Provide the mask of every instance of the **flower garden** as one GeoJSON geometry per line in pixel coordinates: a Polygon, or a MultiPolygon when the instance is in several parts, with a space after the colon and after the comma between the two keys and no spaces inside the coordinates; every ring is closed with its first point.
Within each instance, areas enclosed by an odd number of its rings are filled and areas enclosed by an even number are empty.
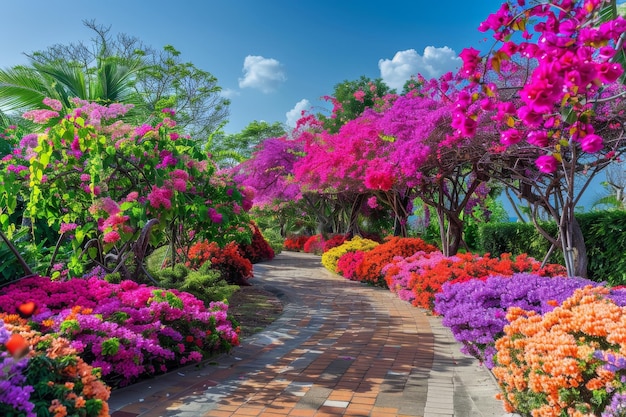
{"type": "MultiPolygon", "coordinates": [[[[501,387],[505,411],[536,416],[587,415],[618,416],[624,411],[626,359],[623,338],[626,321],[626,288],[607,286],[584,278],[567,277],[565,267],[557,264],[544,265],[523,253],[514,257],[507,253],[497,257],[467,253],[446,257],[436,248],[419,239],[391,237],[380,243],[357,236],[322,253],[321,262],[330,271],[349,279],[389,289],[401,299],[441,317],[444,325],[449,328],[465,353],[478,359],[491,370],[501,387]]],[[[320,235],[312,239],[319,241],[325,239],[320,235]]],[[[299,251],[308,252],[303,245],[299,251]]]]}
{"type": "Polygon", "coordinates": [[[329,115],[304,113],[293,131],[259,141],[250,157],[232,166],[221,166],[208,141],[194,139],[182,123],[189,114],[178,114],[165,99],[145,113],[133,104],[58,95],[33,104],[15,124],[3,124],[0,166],[0,414],[8,416],[107,416],[110,390],[226,352],[239,343],[238,325],[229,315],[227,297],[254,278],[253,263],[272,259],[280,248],[318,254],[327,270],[368,285],[384,287],[415,306],[441,316],[466,353],[480,359],[498,380],[505,410],[531,416],[624,416],[626,403],[626,270],[609,280],[588,268],[588,254],[575,208],[594,177],[619,162],[626,147],[625,66],[626,19],[618,15],[615,0],[516,1],[504,4],[478,28],[493,35],[493,46],[484,52],[469,47],[461,52],[462,68],[438,79],[412,78],[400,94],[369,78],[338,85],[334,96],[324,97],[334,106],[329,115]],[[496,199],[505,189],[524,201],[529,219],[549,245],[545,259],[537,260],[524,253],[491,255],[472,246],[479,226],[503,216],[496,199]],[[562,263],[548,262],[556,252],[562,263]],[[543,225],[545,217],[552,221],[552,229],[543,225]]]}

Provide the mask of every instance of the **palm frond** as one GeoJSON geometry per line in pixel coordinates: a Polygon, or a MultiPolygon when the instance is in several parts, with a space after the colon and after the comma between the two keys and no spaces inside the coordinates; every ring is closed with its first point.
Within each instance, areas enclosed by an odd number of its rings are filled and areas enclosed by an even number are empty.
{"type": "Polygon", "coordinates": [[[51,83],[56,93],[56,97],[67,107],[71,106],[70,99],[76,97],[87,100],[89,96],[85,75],[81,68],[63,61],[44,63],[33,62],[33,68],[46,77],[51,83]]]}
{"type": "Polygon", "coordinates": [[[100,61],[97,72],[97,80],[92,86],[91,99],[94,100],[98,99],[110,102],[126,102],[134,96],[133,84],[137,72],[141,67],[138,61],[120,62],[116,60],[104,59],[100,61]]]}
{"type": "Polygon", "coordinates": [[[0,109],[5,112],[22,111],[41,107],[43,99],[51,92],[40,73],[29,67],[18,66],[7,69],[0,69],[0,109]]]}
{"type": "Polygon", "coordinates": [[[600,206],[605,206],[611,208],[618,209],[623,208],[624,202],[620,200],[614,195],[608,195],[603,197],[602,197],[593,202],[592,207],[596,208],[600,206]]]}

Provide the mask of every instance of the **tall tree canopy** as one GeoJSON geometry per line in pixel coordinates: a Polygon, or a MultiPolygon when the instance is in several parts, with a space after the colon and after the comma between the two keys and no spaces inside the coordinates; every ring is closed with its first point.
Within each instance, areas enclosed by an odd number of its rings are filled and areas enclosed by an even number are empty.
{"type": "Polygon", "coordinates": [[[213,75],[181,59],[180,52],[168,44],[160,52],[144,44],[137,38],[125,34],[111,35],[111,28],[99,25],[92,20],[82,22],[96,34],[91,43],[78,42],[67,45],[57,44],[44,50],[26,54],[30,60],[29,65],[0,70],[0,107],[5,113],[14,111],[19,112],[35,108],[46,108],[42,103],[45,96],[59,100],[67,110],[72,107],[68,100],[73,97],[105,104],[120,102],[134,105],[133,115],[140,121],[145,121],[153,112],[168,108],[176,109],[180,127],[194,138],[204,140],[224,122],[228,115],[229,101],[220,95],[221,89],[213,75]]]}

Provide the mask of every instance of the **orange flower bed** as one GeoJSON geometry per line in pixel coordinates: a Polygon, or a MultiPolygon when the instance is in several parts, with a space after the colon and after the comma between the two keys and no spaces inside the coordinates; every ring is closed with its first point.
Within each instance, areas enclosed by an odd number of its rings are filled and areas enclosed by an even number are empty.
{"type": "Polygon", "coordinates": [[[626,307],[620,307],[607,297],[609,289],[602,287],[588,287],[577,291],[560,306],[542,316],[514,307],[510,308],[506,318],[511,322],[505,329],[505,336],[496,341],[496,365],[492,370],[503,390],[501,397],[507,411],[530,414],[534,417],[600,415],[611,402],[612,397],[624,391],[626,387],[622,380],[626,366],[626,307]]]}
{"type": "Polygon", "coordinates": [[[395,257],[408,257],[420,251],[427,252],[432,252],[438,250],[435,246],[425,243],[422,239],[416,238],[412,238],[390,237],[383,243],[364,254],[363,260],[356,269],[356,277],[357,280],[385,287],[387,286],[382,271],[383,267],[392,262],[395,257]]]}

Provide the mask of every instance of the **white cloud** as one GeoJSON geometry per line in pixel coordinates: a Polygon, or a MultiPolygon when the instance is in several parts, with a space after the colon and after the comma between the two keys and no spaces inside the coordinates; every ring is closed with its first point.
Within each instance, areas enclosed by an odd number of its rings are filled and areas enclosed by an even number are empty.
{"type": "Polygon", "coordinates": [[[240,92],[236,90],[228,88],[225,88],[220,91],[221,96],[228,99],[235,97],[240,95],[240,92]]]}
{"type": "Polygon", "coordinates": [[[410,77],[419,73],[426,78],[436,78],[449,71],[456,71],[461,67],[462,61],[457,55],[455,51],[446,46],[439,48],[432,46],[427,46],[424,50],[423,55],[418,54],[414,49],[402,51],[398,51],[391,60],[387,59],[380,59],[378,65],[381,73],[381,77],[388,86],[397,90],[401,90],[404,84],[410,77]]]}
{"type": "Polygon", "coordinates": [[[308,110],[310,107],[310,103],[307,99],[303,99],[296,103],[294,107],[286,113],[286,124],[291,127],[295,127],[298,120],[301,118],[303,110],[308,110]]]}
{"type": "Polygon", "coordinates": [[[248,87],[258,89],[265,93],[268,93],[275,90],[279,84],[286,80],[285,74],[279,61],[271,58],[265,58],[261,56],[257,56],[247,55],[244,61],[243,67],[244,77],[239,79],[239,87],[244,88],[248,87]]]}

